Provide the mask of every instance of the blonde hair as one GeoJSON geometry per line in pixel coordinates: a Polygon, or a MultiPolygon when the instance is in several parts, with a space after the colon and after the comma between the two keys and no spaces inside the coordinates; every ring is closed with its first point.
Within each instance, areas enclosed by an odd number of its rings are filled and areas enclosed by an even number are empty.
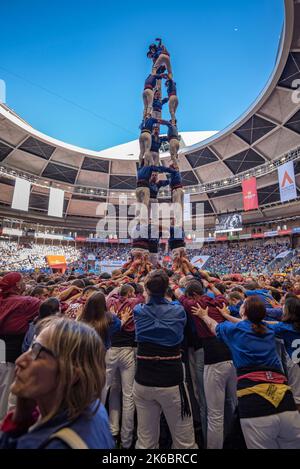
{"type": "Polygon", "coordinates": [[[61,410],[67,410],[68,414],[68,419],[73,420],[87,410],[88,406],[98,400],[97,406],[93,409],[96,413],[100,405],[101,394],[105,384],[106,375],[105,366],[105,349],[102,340],[94,329],[86,324],[69,319],[57,317],[50,317],[39,322],[39,332],[47,328],[49,343],[46,344],[57,358],[58,364],[58,386],[60,390],[61,399],[57,402],[55,407],[50,414],[43,418],[43,422],[48,421],[61,410]]]}

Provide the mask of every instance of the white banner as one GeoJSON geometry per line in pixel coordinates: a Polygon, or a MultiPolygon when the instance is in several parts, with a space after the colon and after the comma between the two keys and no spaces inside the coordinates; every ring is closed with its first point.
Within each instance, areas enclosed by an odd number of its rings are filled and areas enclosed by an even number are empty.
{"type": "Polygon", "coordinates": [[[294,169],[294,165],[293,160],[283,165],[278,168],[278,176],[279,180],[280,192],[281,202],[286,202],[297,198],[297,191],[296,186],[294,169]]]}
{"type": "Polygon", "coordinates": [[[194,266],[199,268],[201,269],[206,263],[210,257],[211,256],[195,256],[192,260],[191,262],[194,266]]]}
{"type": "Polygon", "coordinates": [[[183,221],[190,221],[192,216],[191,209],[190,194],[184,194],[184,206],[183,221]]]}
{"type": "Polygon", "coordinates": [[[63,216],[64,195],[64,191],[59,189],[54,188],[50,188],[50,194],[48,210],[48,216],[58,217],[62,218],[63,216]]]}
{"type": "Polygon", "coordinates": [[[20,178],[16,178],[14,191],[12,204],[11,208],[19,210],[28,211],[29,206],[29,202],[31,183],[28,181],[20,178]]]}

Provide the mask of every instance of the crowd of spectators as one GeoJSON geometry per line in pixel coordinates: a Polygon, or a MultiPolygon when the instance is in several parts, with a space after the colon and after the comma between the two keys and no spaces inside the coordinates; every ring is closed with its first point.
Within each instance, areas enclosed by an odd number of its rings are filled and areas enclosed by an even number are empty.
{"type": "MultiPolygon", "coordinates": [[[[48,266],[45,256],[50,255],[60,255],[64,256],[70,269],[81,271],[95,270],[99,269],[99,263],[102,262],[108,263],[113,262],[125,263],[130,253],[130,245],[126,246],[112,245],[108,247],[104,246],[99,247],[89,246],[82,248],[69,245],[25,244],[19,244],[15,242],[0,241],[0,271],[32,271],[36,269],[42,269],[47,270],[48,266]],[[97,266],[88,257],[93,254],[97,266]]],[[[268,265],[275,259],[277,255],[289,249],[288,243],[266,243],[261,241],[254,244],[243,242],[234,244],[223,243],[206,245],[201,249],[189,249],[187,252],[190,260],[196,256],[209,256],[209,259],[205,266],[206,269],[221,274],[228,274],[233,272],[240,273],[259,273],[264,272],[268,265]]],[[[171,257],[170,253],[165,251],[161,248],[159,254],[160,260],[171,257]]]]}

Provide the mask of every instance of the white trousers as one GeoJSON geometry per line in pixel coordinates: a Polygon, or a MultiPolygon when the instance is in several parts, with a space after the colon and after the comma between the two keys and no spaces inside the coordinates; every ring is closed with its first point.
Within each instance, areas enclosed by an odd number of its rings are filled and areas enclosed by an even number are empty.
{"type": "Polygon", "coordinates": [[[288,376],[288,383],[291,388],[296,405],[299,406],[300,404],[300,369],[299,365],[293,362],[290,357],[286,353],[286,361],[288,376]]]}
{"type": "Polygon", "coordinates": [[[11,385],[14,379],[15,365],[11,363],[0,363],[0,420],[2,420],[5,416],[8,410],[10,390],[11,385]]]}
{"type": "MultiPolygon", "coordinates": [[[[161,412],[163,412],[169,427],[173,442],[172,449],[197,449],[197,445],[195,442],[193,423],[192,417],[185,417],[182,420],[181,411],[181,400],[179,386],[165,388],[157,387],[147,387],[134,382],[134,389],[133,394],[137,412],[138,428],[137,426],[138,439],[136,445],[136,449],[156,449],[159,447],[160,425],[160,418],[161,412]]],[[[188,393],[186,389],[187,397],[188,393]]]]}
{"type": "Polygon", "coordinates": [[[286,412],[269,416],[263,417],[244,419],[240,420],[242,429],[246,443],[248,449],[300,449],[300,415],[298,411],[286,412]]]}
{"type": "Polygon", "coordinates": [[[236,387],[237,383],[236,370],[231,360],[210,365],[204,365],[204,386],[207,409],[207,449],[222,449],[224,440],[224,416],[225,406],[228,411],[228,415],[225,417],[228,419],[227,426],[229,426],[237,404],[237,392],[236,387]]]}
{"type": "MultiPolygon", "coordinates": [[[[136,350],[134,347],[111,347],[106,354],[106,388],[105,393],[102,397],[102,401],[105,402],[108,389],[110,388],[113,382],[113,379],[119,369],[121,381],[122,391],[122,415],[121,438],[122,446],[125,448],[130,448],[132,441],[134,426],[134,411],[135,409],[133,397],[133,385],[136,366],[136,358],[135,360],[136,350]]],[[[113,409],[113,402],[111,402],[110,409],[113,409]]]]}

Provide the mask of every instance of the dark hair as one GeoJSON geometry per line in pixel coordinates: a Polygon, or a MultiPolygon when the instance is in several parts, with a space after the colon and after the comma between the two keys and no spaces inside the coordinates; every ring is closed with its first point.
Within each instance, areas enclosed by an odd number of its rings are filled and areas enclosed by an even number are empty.
{"type": "Polygon", "coordinates": [[[99,288],[97,286],[93,285],[89,285],[84,288],[82,293],[84,294],[89,291],[94,290],[92,291],[98,292],[99,290],[99,288]]]}
{"type": "Polygon", "coordinates": [[[232,288],[231,291],[231,292],[235,292],[245,295],[245,291],[243,287],[239,286],[236,286],[232,288]]]}
{"type": "Polygon", "coordinates": [[[55,281],[53,280],[49,280],[46,285],[49,286],[51,286],[55,285],[55,281]]]}
{"type": "Polygon", "coordinates": [[[84,281],[80,279],[75,279],[77,280],[72,281],[71,285],[74,285],[80,288],[85,288],[86,285],[85,285],[84,281]]]}
{"type": "Polygon", "coordinates": [[[174,273],[173,270],[169,269],[165,269],[165,271],[168,277],[171,278],[172,277],[174,273]]]}
{"type": "Polygon", "coordinates": [[[83,281],[85,285],[85,287],[92,286],[96,285],[95,284],[93,281],[93,280],[86,278],[84,278],[83,281]]]}
{"type": "Polygon", "coordinates": [[[54,297],[51,297],[46,300],[40,304],[38,320],[40,320],[46,318],[46,317],[54,315],[59,312],[60,307],[60,303],[58,299],[54,297]]]}
{"type": "Polygon", "coordinates": [[[78,320],[86,323],[92,326],[96,330],[98,334],[104,342],[106,341],[109,327],[112,322],[112,315],[107,311],[107,307],[104,293],[98,292],[92,295],[88,300],[85,305],[82,312],[78,318],[78,320]]]}
{"type": "Polygon", "coordinates": [[[285,301],[285,306],[283,322],[287,323],[292,324],[296,331],[300,332],[300,299],[297,297],[290,297],[285,301]]]}
{"type": "Polygon", "coordinates": [[[201,282],[197,280],[191,280],[187,285],[185,289],[185,296],[189,297],[198,296],[202,296],[204,293],[202,282],[201,282]]]}
{"type": "Polygon", "coordinates": [[[46,288],[45,286],[40,285],[35,287],[31,290],[30,295],[32,297],[36,297],[34,296],[42,295],[44,292],[46,288]]]}
{"type": "Polygon", "coordinates": [[[267,332],[267,328],[262,322],[266,315],[266,308],[264,302],[257,296],[253,296],[248,298],[247,298],[244,304],[245,308],[245,314],[250,322],[252,322],[252,328],[256,334],[263,335],[267,332]]]}
{"type": "Polygon", "coordinates": [[[167,296],[167,297],[172,299],[172,301],[175,301],[176,299],[176,297],[173,291],[169,286],[166,291],[165,296],[167,296]]]}
{"type": "Polygon", "coordinates": [[[127,296],[129,292],[135,291],[134,287],[130,284],[126,284],[122,285],[119,291],[121,297],[125,297],[127,296]]]}
{"type": "Polygon", "coordinates": [[[221,283],[216,283],[215,286],[220,292],[220,293],[224,295],[226,292],[226,285],[225,285],[221,283]]]}
{"type": "Polygon", "coordinates": [[[243,301],[243,298],[240,293],[236,291],[233,291],[228,294],[228,299],[233,300],[243,301]]]}
{"type": "Polygon", "coordinates": [[[271,282],[271,285],[272,287],[277,289],[281,287],[281,283],[277,280],[275,280],[271,282]]]}
{"type": "Polygon", "coordinates": [[[48,277],[44,274],[40,274],[36,279],[36,282],[39,283],[43,283],[47,281],[48,281],[48,277]]]}
{"type": "Polygon", "coordinates": [[[250,290],[251,291],[256,290],[260,287],[259,286],[257,282],[251,282],[247,284],[246,283],[245,288],[246,290],[250,290]]]}
{"type": "Polygon", "coordinates": [[[152,296],[155,296],[164,297],[167,289],[169,285],[169,278],[166,273],[162,270],[157,270],[149,273],[146,278],[145,282],[145,286],[152,296]]]}
{"type": "Polygon", "coordinates": [[[100,279],[107,280],[111,278],[111,275],[109,273],[105,272],[104,272],[100,274],[99,277],[100,279]]]}
{"type": "Polygon", "coordinates": [[[281,298],[281,293],[277,290],[273,290],[271,293],[273,298],[278,302],[280,302],[281,298]]]}

